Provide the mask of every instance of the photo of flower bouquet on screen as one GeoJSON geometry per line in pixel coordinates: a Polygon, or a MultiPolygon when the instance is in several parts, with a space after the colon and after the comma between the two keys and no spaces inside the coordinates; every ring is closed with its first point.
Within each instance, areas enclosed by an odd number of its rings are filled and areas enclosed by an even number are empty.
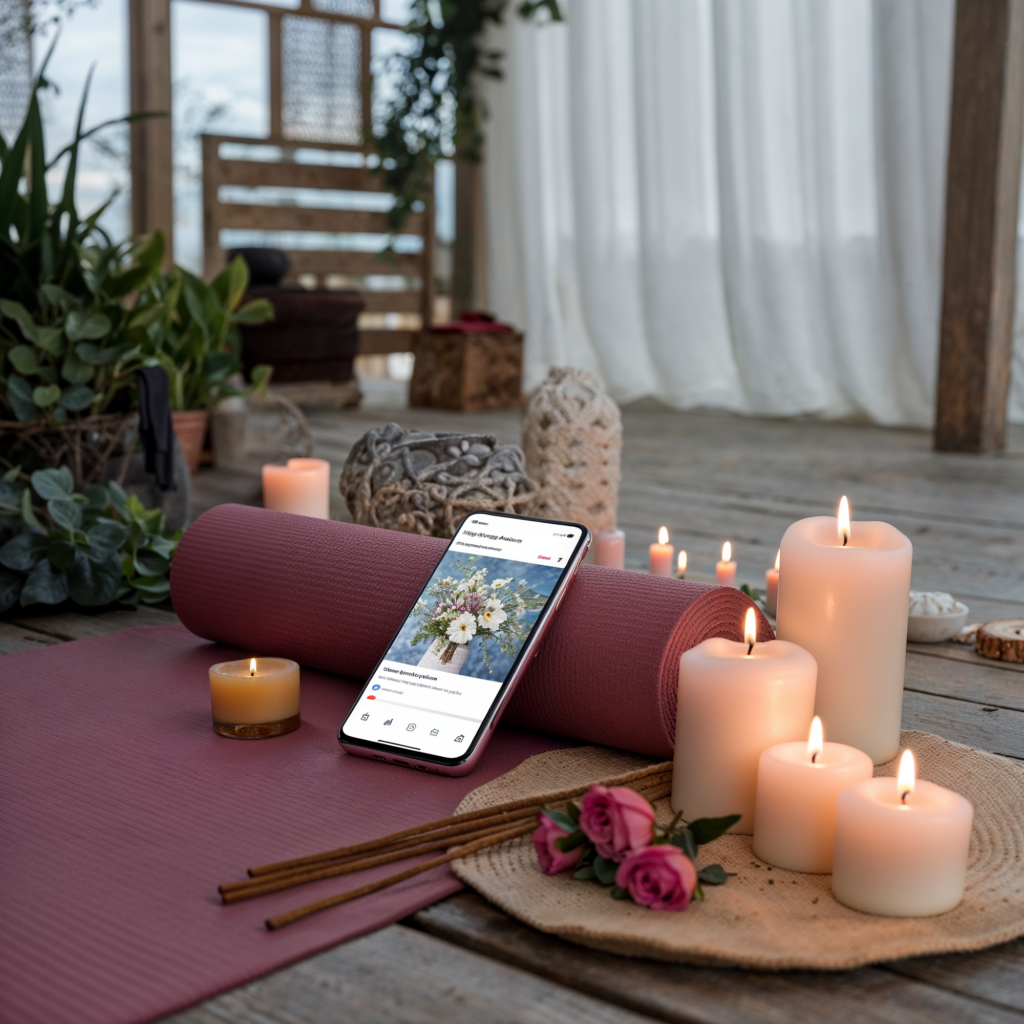
{"type": "Polygon", "coordinates": [[[486,556],[448,553],[425,588],[410,617],[385,657],[391,660],[418,665],[430,670],[502,681],[506,677],[561,574],[557,568],[486,556]]]}

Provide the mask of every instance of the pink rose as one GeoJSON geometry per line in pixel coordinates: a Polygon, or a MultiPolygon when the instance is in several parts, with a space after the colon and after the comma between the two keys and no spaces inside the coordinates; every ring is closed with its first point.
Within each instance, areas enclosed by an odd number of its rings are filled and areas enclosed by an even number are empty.
{"type": "Polygon", "coordinates": [[[539,813],[538,818],[539,826],[533,834],[533,841],[539,863],[544,873],[551,875],[570,869],[578,863],[585,849],[585,844],[581,844],[574,849],[567,852],[559,850],[556,844],[558,840],[569,835],[567,831],[553,821],[545,813],[539,813]]]}
{"type": "Polygon", "coordinates": [[[696,870],[691,860],[673,845],[665,844],[649,847],[628,857],[619,867],[616,874],[616,884],[627,891],[636,904],[655,910],[684,911],[692,898],[698,882],[696,870]]]}
{"type": "Polygon", "coordinates": [[[654,809],[647,799],[628,787],[608,788],[594,784],[582,799],[579,825],[583,832],[595,845],[598,854],[604,858],[619,861],[649,845],[653,838],[654,809]]]}

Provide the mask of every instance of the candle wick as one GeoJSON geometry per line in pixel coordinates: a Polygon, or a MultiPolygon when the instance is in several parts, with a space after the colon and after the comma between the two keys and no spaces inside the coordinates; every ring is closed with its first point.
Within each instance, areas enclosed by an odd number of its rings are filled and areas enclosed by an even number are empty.
{"type": "Polygon", "coordinates": [[[749,656],[753,653],[752,652],[754,646],[754,642],[753,641],[749,643],[747,655],[749,656]]]}
{"type": "Polygon", "coordinates": [[[846,546],[848,542],[848,537],[845,533],[843,536],[843,546],[846,546]]]}
{"type": "Polygon", "coordinates": [[[815,751],[812,756],[812,764],[815,764],[818,756],[819,756],[819,752],[815,751]]]}
{"type": "Polygon", "coordinates": [[[901,794],[901,803],[905,804],[908,796],[909,796],[910,792],[908,789],[901,794]]]}

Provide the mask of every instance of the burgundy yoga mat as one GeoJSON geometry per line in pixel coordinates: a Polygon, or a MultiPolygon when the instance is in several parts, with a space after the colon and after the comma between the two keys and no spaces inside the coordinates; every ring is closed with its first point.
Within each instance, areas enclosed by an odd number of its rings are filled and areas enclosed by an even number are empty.
{"type": "Polygon", "coordinates": [[[335,731],[358,692],[358,683],[303,668],[300,729],[289,735],[262,741],[232,740],[213,733],[207,668],[240,652],[202,641],[181,626],[145,627],[0,658],[0,1021],[4,1024],[133,1024],[156,1019],[320,950],[387,925],[462,888],[446,866],[276,931],[265,930],[264,918],[396,871],[394,864],[227,907],[219,903],[217,883],[244,877],[245,868],[369,839],[389,831],[449,815],[467,792],[561,741],[505,726],[499,727],[477,770],[465,779],[432,776],[343,754],[335,731]]]}
{"type": "MultiPolygon", "coordinates": [[[[220,505],[203,514],[188,529],[178,549],[171,572],[172,600],[182,622],[197,635],[257,653],[289,657],[303,664],[362,680],[369,675],[442,555],[446,541],[236,505],[220,505]]],[[[722,636],[741,641],[744,613],[753,603],[738,590],[586,565],[577,575],[502,721],[558,735],[670,758],[674,742],[679,654],[710,636],[722,636]]],[[[758,640],[773,639],[771,627],[758,610],[758,640]]]]}

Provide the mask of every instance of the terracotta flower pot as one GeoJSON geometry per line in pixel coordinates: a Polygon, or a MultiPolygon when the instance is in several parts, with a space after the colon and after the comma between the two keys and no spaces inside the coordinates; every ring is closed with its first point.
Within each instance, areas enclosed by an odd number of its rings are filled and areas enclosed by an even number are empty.
{"type": "Polygon", "coordinates": [[[198,409],[172,412],[172,421],[174,429],[192,475],[197,472],[209,422],[210,414],[208,409],[198,409]]]}

